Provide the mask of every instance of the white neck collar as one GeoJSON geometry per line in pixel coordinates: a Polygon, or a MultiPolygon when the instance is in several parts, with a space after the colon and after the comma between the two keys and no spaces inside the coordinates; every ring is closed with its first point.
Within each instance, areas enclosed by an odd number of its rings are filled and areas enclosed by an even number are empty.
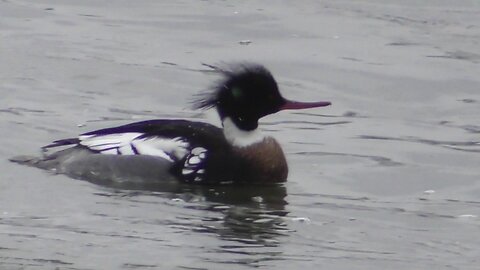
{"type": "Polygon", "coordinates": [[[238,128],[232,120],[227,116],[223,121],[223,131],[226,138],[229,143],[234,146],[239,147],[244,147],[249,146],[253,144],[258,143],[264,140],[265,136],[257,129],[250,131],[245,131],[238,128]]]}

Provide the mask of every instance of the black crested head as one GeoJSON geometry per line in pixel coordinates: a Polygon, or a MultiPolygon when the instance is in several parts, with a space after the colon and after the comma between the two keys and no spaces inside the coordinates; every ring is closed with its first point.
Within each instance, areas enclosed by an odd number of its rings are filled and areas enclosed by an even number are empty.
{"type": "Polygon", "coordinates": [[[238,64],[224,68],[212,67],[217,71],[221,73],[223,77],[214,87],[212,92],[202,94],[198,100],[194,102],[194,108],[201,109],[216,108],[222,120],[229,117],[238,128],[248,131],[255,130],[258,126],[258,120],[262,117],[279,111],[285,105],[286,101],[279,92],[277,84],[275,80],[269,71],[261,65],[255,64],[238,64]]]}

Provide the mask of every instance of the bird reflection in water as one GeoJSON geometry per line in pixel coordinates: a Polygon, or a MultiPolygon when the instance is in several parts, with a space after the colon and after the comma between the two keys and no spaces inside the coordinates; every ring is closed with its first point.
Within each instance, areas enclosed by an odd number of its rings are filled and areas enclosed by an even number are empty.
{"type": "Polygon", "coordinates": [[[245,247],[245,244],[262,247],[279,246],[278,238],[286,235],[289,230],[285,221],[285,216],[289,213],[285,210],[286,204],[287,189],[283,184],[271,185],[219,185],[212,186],[184,184],[177,181],[143,182],[135,181],[111,181],[103,179],[91,179],[87,181],[109,188],[107,192],[98,193],[98,195],[112,197],[121,197],[131,200],[143,196],[157,196],[167,200],[169,204],[174,203],[190,210],[200,211],[196,215],[182,215],[166,222],[169,226],[183,230],[187,230],[195,232],[213,234],[223,240],[233,241],[237,243],[224,247],[223,251],[234,249],[238,247],[245,247]],[[203,212],[207,210],[210,214],[203,212]]]}

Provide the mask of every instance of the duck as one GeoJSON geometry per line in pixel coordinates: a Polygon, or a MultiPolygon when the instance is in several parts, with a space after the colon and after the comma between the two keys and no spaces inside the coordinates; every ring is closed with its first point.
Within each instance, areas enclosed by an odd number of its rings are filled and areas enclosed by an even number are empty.
{"type": "Polygon", "coordinates": [[[284,110],[296,110],[323,107],[331,105],[330,101],[302,102],[286,99],[281,95],[277,82],[269,70],[262,65],[253,63],[241,63],[224,68],[214,67],[221,77],[209,91],[198,94],[192,104],[194,110],[216,109],[221,121],[221,127],[204,122],[179,119],[160,119],[148,120],[91,131],[72,138],[60,139],[42,147],[43,157],[28,157],[23,156],[11,159],[12,161],[69,175],[76,178],[88,178],[94,176],[98,178],[116,178],[149,177],[161,182],[164,178],[188,184],[212,185],[225,184],[275,184],[287,181],[289,169],[285,155],[280,145],[273,137],[266,135],[259,130],[259,119],[284,110]]]}

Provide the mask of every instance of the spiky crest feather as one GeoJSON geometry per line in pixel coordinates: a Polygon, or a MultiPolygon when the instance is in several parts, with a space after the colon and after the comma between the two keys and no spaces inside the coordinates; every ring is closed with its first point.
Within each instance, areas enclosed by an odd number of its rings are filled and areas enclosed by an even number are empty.
{"type": "Polygon", "coordinates": [[[268,77],[273,79],[272,74],[263,66],[258,64],[250,63],[244,63],[228,64],[221,66],[217,66],[203,63],[203,65],[208,67],[221,74],[222,78],[217,81],[211,89],[195,95],[196,99],[192,101],[192,109],[209,109],[217,106],[219,101],[220,94],[224,91],[229,90],[227,86],[230,82],[236,79],[243,77],[250,77],[254,78],[260,75],[268,77]]]}

